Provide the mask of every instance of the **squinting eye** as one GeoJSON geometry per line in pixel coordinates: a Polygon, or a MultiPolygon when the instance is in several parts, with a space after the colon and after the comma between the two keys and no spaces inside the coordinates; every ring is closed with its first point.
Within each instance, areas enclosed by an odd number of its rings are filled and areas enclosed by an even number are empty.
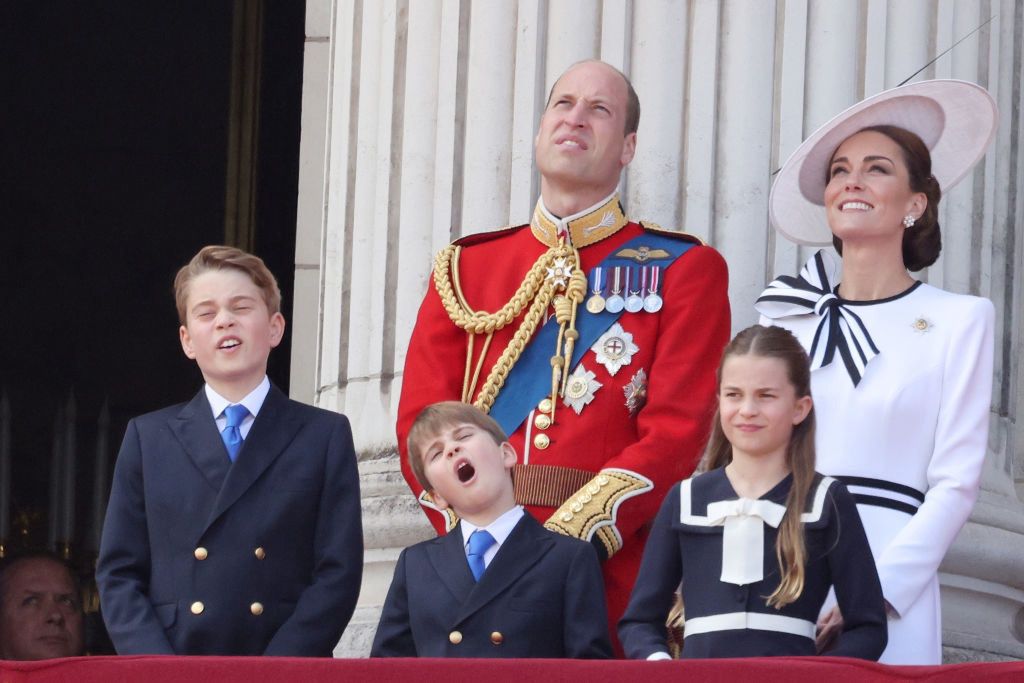
{"type": "Polygon", "coordinates": [[[830,177],[834,178],[835,177],[842,172],[846,170],[842,167],[840,167],[836,166],[838,167],[833,167],[833,168],[830,173],[830,177]]]}

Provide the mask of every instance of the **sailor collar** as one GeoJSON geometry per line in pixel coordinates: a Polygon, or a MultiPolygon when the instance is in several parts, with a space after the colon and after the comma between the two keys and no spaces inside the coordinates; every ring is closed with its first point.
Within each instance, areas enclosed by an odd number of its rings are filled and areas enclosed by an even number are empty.
{"type": "Polygon", "coordinates": [[[567,235],[572,246],[578,249],[595,243],[610,236],[626,225],[628,221],[623,210],[618,193],[612,193],[609,197],[595,205],[573,215],[563,218],[556,217],[547,210],[543,203],[543,198],[538,199],[531,224],[531,229],[535,237],[547,246],[552,247],[557,245],[560,237],[567,235]]]}

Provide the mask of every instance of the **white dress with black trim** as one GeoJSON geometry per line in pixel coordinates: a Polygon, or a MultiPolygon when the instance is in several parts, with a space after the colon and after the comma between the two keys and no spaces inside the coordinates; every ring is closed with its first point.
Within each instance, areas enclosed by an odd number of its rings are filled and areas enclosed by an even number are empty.
{"type": "Polygon", "coordinates": [[[878,301],[845,301],[834,294],[839,278],[838,262],[819,251],[796,278],[778,278],[756,304],[764,323],[790,328],[812,356],[812,390],[817,421],[817,469],[846,483],[854,496],[875,557],[885,598],[894,610],[889,622],[889,644],[880,661],[892,664],[937,664],[941,662],[941,616],[937,573],[940,562],[969,515],[977,495],[986,448],[991,395],[994,310],[988,299],[950,293],[920,282],[899,295],[878,301]],[[812,299],[811,310],[795,301],[812,299]]]}
{"type": "Polygon", "coordinates": [[[815,622],[832,584],[846,615],[844,629],[831,655],[877,659],[886,643],[885,615],[881,591],[866,538],[850,493],[838,481],[816,474],[803,516],[807,553],[804,588],[798,600],[779,609],[766,605],[766,599],[778,588],[780,573],[775,551],[776,538],[793,477],[788,476],[758,500],[740,499],[721,468],[676,484],[667,495],[653,525],[627,611],[619,624],[619,635],[627,657],[643,659],[667,650],[665,622],[675,589],[681,584],[686,619],[683,658],[815,655],[815,622]]]}

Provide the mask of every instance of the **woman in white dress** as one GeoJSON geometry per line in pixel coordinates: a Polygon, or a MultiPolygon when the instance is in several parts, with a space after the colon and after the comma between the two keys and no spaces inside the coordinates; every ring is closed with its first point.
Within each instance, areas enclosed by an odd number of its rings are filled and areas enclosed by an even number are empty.
{"type": "MultiPolygon", "coordinates": [[[[797,277],[780,277],[769,285],[756,304],[763,322],[787,327],[799,337],[812,359],[812,391],[818,415],[817,450],[819,471],[844,481],[854,495],[874,555],[889,614],[889,645],[879,661],[892,664],[937,664],[941,662],[941,616],[937,573],[941,560],[968,517],[976,498],[986,447],[991,394],[994,308],[988,299],[946,292],[917,280],[908,273],[933,265],[940,252],[938,205],[942,193],[964,176],[986,151],[996,127],[996,105],[985,89],[962,81],[926,81],[889,90],[851,107],[809,137],[785,164],[773,187],[770,206],[772,224],[783,236],[802,244],[834,244],[842,260],[825,251],[816,253],[797,277]]],[[[842,619],[837,609],[827,607],[820,623],[826,635],[842,619]]]]}

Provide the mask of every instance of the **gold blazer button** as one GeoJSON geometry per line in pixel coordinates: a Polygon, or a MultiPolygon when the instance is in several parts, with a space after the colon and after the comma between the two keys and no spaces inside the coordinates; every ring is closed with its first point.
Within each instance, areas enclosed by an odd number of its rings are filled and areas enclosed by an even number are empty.
{"type": "Polygon", "coordinates": [[[457,645],[461,643],[463,639],[463,637],[460,631],[452,631],[449,635],[449,640],[453,645],[457,645]]]}
{"type": "Polygon", "coordinates": [[[504,638],[501,632],[496,631],[491,633],[490,638],[492,643],[497,646],[502,644],[504,638]]]}
{"type": "Polygon", "coordinates": [[[253,602],[250,606],[250,610],[253,616],[260,616],[264,610],[264,606],[259,602],[253,602]]]}
{"type": "Polygon", "coordinates": [[[195,615],[199,615],[204,612],[205,607],[202,601],[196,601],[191,604],[190,609],[191,613],[195,615]]]}
{"type": "Polygon", "coordinates": [[[266,556],[266,552],[262,546],[258,547],[254,550],[254,556],[259,560],[263,560],[266,556]]]}
{"type": "Polygon", "coordinates": [[[197,547],[194,551],[194,555],[195,559],[201,561],[207,559],[208,555],[208,550],[204,547],[197,547]]]}
{"type": "Polygon", "coordinates": [[[546,449],[550,444],[550,439],[547,435],[542,433],[535,436],[534,441],[534,446],[541,450],[546,449]]]}

